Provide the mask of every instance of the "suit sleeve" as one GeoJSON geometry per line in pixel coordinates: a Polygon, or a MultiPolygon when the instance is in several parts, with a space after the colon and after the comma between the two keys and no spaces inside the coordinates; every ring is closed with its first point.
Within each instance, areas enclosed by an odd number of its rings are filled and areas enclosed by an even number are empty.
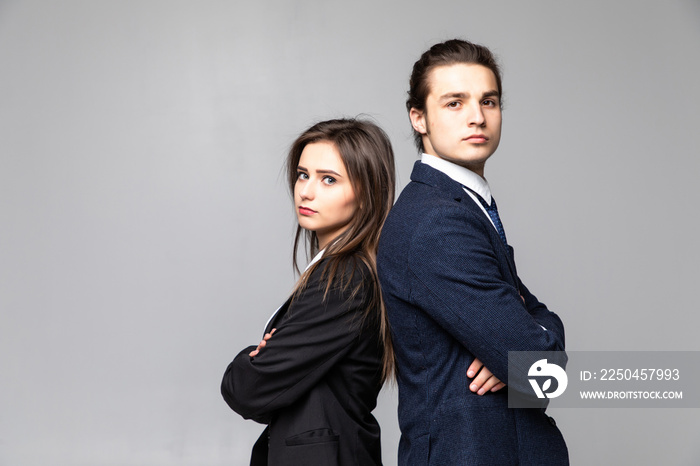
{"type": "Polygon", "coordinates": [[[412,238],[408,259],[412,301],[448,332],[502,381],[508,383],[508,351],[564,351],[563,327],[558,317],[549,311],[523,286],[520,292],[514,283],[509,283],[502,274],[499,260],[485,230],[486,224],[470,217],[465,221],[465,211],[457,206],[437,209],[425,217],[412,238]]]}
{"type": "Polygon", "coordinates": [[[320,267],[309,278],[309,285],[298,297],[293,300],[273,336],[257,356],[251,358],[248,354],[255,346],[247,348],[240,352],[226,369],[221,386],[222,395],[231,408],[245,418],[266,424],[273,412],[290,405],[314,387],[334,365],[346,355],[358,334],[359,322],[362,316],[364,294],[362,290],[353,297],[351,291],[361,277],[355,277],[346,291],[337,287],[331,288],[324,301],[325,286],[319,285],[320,267]]]}
{"type": "Polygon", "coordinates": [[[565,343],[565,335],[563,323],[557,314],[548,310],[544,304],[538,301],[536,297],[527,289],[520,279],[518,279],[520,293],[524,300],[525,307],[536,322],[548,331],[552,332],[556,335],[557,339],[561,341],[562,350],[564,349],[565,343]]]}

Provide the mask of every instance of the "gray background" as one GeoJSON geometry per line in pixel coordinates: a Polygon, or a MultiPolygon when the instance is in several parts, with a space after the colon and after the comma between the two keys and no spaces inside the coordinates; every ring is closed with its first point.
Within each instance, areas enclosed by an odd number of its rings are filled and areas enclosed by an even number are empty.
{"type": "MultiPolygon", "coordinates": [[[[367,113],[388,131],[396,148],[399,187],[406,185],[415,156],[404,100],[411,64],[432,43],[457,36],[489,45],[503,64],[506,108],[502,144],[486,169],[525,283],[565,321],[570,350],[700,350],[697,334],[699,160],[697,136],[700,119],[700,4],[696,1],[410,1],[392,2],[366,1],[1,1],[0,9],[0,465],[243,465],[262,427],[231,413],[218,393],[224,367],[243,346],[257,342],[267,317],[286,297],[294,282],[290,261],[294,217],[280,171],[286,149],[297,134],[318,119],[367,113]]],[[[694,409],[559,409],[552,412],[567,439],[573,464],[699,464],[700,415],[694,409]]],[[[387,388],[378,402],[386,465],[394,465],[399,432],[395,418],[396,390],[387,388]]]]}

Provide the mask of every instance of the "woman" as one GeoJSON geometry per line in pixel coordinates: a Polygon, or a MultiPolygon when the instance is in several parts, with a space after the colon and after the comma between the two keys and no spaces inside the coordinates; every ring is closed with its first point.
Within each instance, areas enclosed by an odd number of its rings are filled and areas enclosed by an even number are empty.
{"type": "Polygon", "coordinates": [[[371,413],[383,382],[393,372],[393,352],[376,270],[376,252],[380,231],[394,198],[394,161],[392,148],[386,134],[373,123],[355,119],[322,121],[308,129],[292,145],[286,163],[290,191],[293,196],[298,222],[294,245],[294,265],[297,270],[297,251],[303,236],[312,261],[300,277],[292,295],[269,320],[261,344],[243,349],[226,369],[222,384],[222,395],[231,408],[244,417],[268,425],[253,448],[251,465],[381,465],[380,428],[371,413]]]}

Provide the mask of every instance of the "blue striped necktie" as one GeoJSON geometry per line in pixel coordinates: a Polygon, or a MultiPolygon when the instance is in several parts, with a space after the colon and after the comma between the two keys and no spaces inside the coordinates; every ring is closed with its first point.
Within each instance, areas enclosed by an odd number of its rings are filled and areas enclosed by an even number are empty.
{"type": "Polygon", "coordinates": [[[495,200],[492,196],[491,201],[491,205],[488,205],[484,199],[478,194],[476,192],[465,186],[466,190],[467,189],[475,195],[488,214],[492,221],[498,233],[504,244],[508,245],[507,244],[505,233],[502,223],[499,216],[495,200]]]}

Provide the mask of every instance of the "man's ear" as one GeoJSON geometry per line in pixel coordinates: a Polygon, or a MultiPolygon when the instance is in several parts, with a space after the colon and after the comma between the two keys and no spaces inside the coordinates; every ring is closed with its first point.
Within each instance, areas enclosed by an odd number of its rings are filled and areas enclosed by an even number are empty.
{"type": "Polygon", "coordinates": [[[427,134],[425,112],[419,110],[415,108],[411,108],[409,112],[409,116],[412,126],[418,133],[423,135],[427,134]]]}

